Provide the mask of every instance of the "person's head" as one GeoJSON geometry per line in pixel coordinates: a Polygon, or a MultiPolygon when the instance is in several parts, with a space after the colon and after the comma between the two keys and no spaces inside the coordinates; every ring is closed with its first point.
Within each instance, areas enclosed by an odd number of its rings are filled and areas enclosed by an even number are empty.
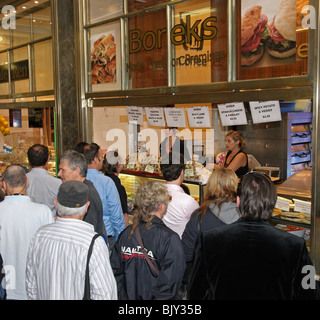
{"type": "Polygon", "coordinates": [[[133,227],[131,233],[132,234],[138,225],[141,220],[147,222],[146,228],[148,229],[152,223],[152,218],[155,216],[162,218],[166,212],[167,208],[170,198],[167,188],[164,184],[156,181],[145,181],[139,188],[135,196],[136,211],[134,211],[133,222],[133,227]]]}
{"type": "Polygon", "coordinates": [[[40,144],[36,144],[31,147],[28,150],[27,154],[29,162],[32,167],[40,167],[45,166],[49,159],[49,151],[48,147],[40,144]]]}
{"type": "Polygon", "coordinates": [[[91,143],[84,148],[84,155],[87,162],[88,168],[95,168],[93,169],[101,170],[101,169],[103,165],[103,152],[99,145],[95,143],[91,143]]]}
{"type": "Polygon", "coordinates": [[[165,127],[165,134],[167,137],[171,136],[175,136],[177,134],[178,130],[178,128],[176,127],[167,127],[169,126],[165,127]]]}
{"type": "Polygon", "coordinates": [[[85,149],[85,147],[89,145],[89,143],[85,142],[79,142],[74,148],[74,150],[78,152],[83,154],[85,149]]]}
{"type": "Polygon", "coordinates": [[[165,155],[161,158],[161,162],[160,167],[162,174],[165,180],[168,182],[176,181],[177,180],[181,177],[182,171],[184,171],[185,167],[183,155],[179,153],[170,152],[169,154],[165,155]]]}
{"type": "Polygon", "coordinates": [[[245,175],[244,175],[242,179],[238,189],[239,201],[239,209],[242,217],[247,220],[254,221],[265,221],[270,218],[274,208],[277,198],[277,193],[276,188],[274,184],[268,176],[262,173],[258,172],[251,172],[245,175]]]}
{"type": "Polygon", "coordinates": [[[232,150],[236,147],[238,147],[241,149],[245,147],[246,145],[246,143],[242,136],[242,135],[240,132],[232,130],[230,130],[226,135],[225,139],[226,141],[226,146],[228,150],[232,150]]]}
{"type": "Polygon", "coordinates": [[[76,151],[72,150],[69,150],[64,153],[60,159],[58,177],[61,178],[61,179],[63,183],[67,181],[76,180],[81,180],[86,177],[87,171],[87,163],[84,157],[84,155],[76,151]]]}
{"type": "Polygon", "coordinates": [[[23,193],[24,195],[27,185],[28,185],[28,181],[25,170],[21,165],[9,165],[5,170],[2,177],[3,188],[6,193],[6,194],[17,193],[23,193]]]}
{"type": "Polygon", "coordinates": [[[118,173],[122,170],[123,166],[121,162],[121,158],[118,153],[117,151],[109,151],[105,154],[104,158],[103,167],[104,172],[109,175],[113,174],[118,173]]]}
{"type": "Polygon", "coordinates": [[[89,187],[82,182],[78,181],[68,181],[61,184],[58,191],[57,197],[54,201],[58,215],[61,217],[67,218],[82,219],[86,212],[90,203],[89,200],[89,187]]]}
{"type": "Polygon", "coordinates": [[[237,196],[238,178],[234,171],[230,169],[226,168],[219,169],[215,169],[210,176],[207,182],[206,188],[205,190],[204,199],[199,211],[200,215],[204,214],[211,203],[217,204],[219,208],[219,213],[223,203],[231,201],[236,203],[237,196]]]}

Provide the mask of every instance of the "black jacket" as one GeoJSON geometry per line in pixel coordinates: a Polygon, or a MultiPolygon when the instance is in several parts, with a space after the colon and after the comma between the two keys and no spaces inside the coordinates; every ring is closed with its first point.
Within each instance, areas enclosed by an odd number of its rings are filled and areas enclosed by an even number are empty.
{"type": "Polygon", "coordinates": [[[241,300],[248,299],[252,300],[257,299],[316,299],[316,290],[302,288],[302,280],[307,274],[302,272],[302,268],[307,265],[312,266],[307,250],[304,239],[275,228],[267,222],[251,222],[240,218],[237,222],[209,230],[204,232],[196,248],[195,258],[188,289],[188,298],[192,300],[205,299],[237,299],[241,300]]]}
{"type": "Polygon", "coordinates": [[[146,222],[139,223],[139,228],[143,244],[147,250],[150,258],[160,271],[159,277],[153,272],[144,257],[134,233],[129,239],[128,237],[133,225],[128,226],[120,235],[112,251],[111,259],[111,263],[118,287],[118,298],[121,300],[156,300],[154,299],[163,300],[177,299],[180,286],[185,268],[185,260],[182,245],[179,236],[165,225],[160,218],[154,217],[150,228],[146,230],[146,222]]]}

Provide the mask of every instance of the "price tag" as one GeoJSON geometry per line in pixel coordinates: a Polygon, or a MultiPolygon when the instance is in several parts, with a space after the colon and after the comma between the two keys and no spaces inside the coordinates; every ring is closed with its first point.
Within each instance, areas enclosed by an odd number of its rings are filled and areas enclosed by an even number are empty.
{"type": "Polygon", "coordinates": [[[185,169],[184,175],[186,178],[189,177],[193,177],[194,176],[194,172],[193,169],[185,169]]]}
{"type": "Polygon", "coordinates": [[[275,208],[285,211],[289,211],[290,207],[291,200],[281,197],[278,196],[277,198],[277,202],[276,203],[275,208]]]}
{"type": "Polygon", "coordinates": [[[253,102],[249,102],[253,121],[254,124],[260,123],[271,122],[280,121],[282,120],[280,106],[279,101],[251,101],[253,102]]]}
{"type": "Polygon", "coordinates": [[[150,173],[154,173],[154,167],[150,165],[148,165],[146,166],[144,171],[150,173]]]}
{"type": "Polygon", "coordinates": [[[294,211],[299,212],[308,213],[306,214],[311,214],[311,202],[299,200],[297,199],[293,199],[294,203],[294,211]]]}
{"type": "Polygon", "coordinates": [[[243,125],[247,124],[247,120],[244,105],[241,101],[241,103],[236,103],[222,104],[218,105],[219,112],[222,125],[225,126],[239,125],[243,125]]]}

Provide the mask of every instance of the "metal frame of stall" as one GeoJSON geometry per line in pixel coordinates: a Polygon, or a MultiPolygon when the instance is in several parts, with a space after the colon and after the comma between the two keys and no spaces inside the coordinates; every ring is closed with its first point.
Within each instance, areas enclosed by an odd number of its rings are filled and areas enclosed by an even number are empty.
{"type": "MultiPolygon", "coordinates": [[[[175,86],[175,76],[173,67],[168,63],[168,74],[169,79],[167,87],[139,89],[128,89],[128,78],[125,66],[129,57],[125,55],[127,22],[126,18],[144,11],[130,13],[125,9],[125,14],[120,17],[121,23],[122,79],[122,90],[89,93],[85,90],[88,86],[88,78],[86,74],[87,62],[85,49],[86,34],[88,29],[111,21],[102,21],[98,23],[85,25],[86,1],[81,0],[77,17],[80,37],[78,47],[80,54],[78,63],[80,67],[78,80],[79,96],[81,115],[82,139],[91,141],[93,131],[92,120],[93,107],[119,106],[134,105],[158,105],[184,103],[199,103],[203,102],[220,103],[239,101],[313,99],[313,144],[312,161],[313,165],[312,174],[312,207],[311,230],[311,257],[319,275],[320,272],[320,247],[318,239],[320,235],[320,185],[316,182],[320,181],[320,128],[319,124],[320,118],[319,106],[320,102],[320,43],[319,2],[315,0],[310,0],[310,4],[316,9],[317,21],[316,29],[309,29],[308,34],[309,44],[308,75],[266,79],[244,80],[240,81],[236,79],[236,48],[234,39],[236,39],[236,0],[228,0],[228,76],[227,81],[202,85],[175,86]]],[[[155,10],[161,7],[166,7],[167,13],[167,26],[169,30],[172,25],[173,6],[185,0],[173,0],[153,7],[148,10],[155,10]]],[[[171,58],[173,53],[168,49],[168,62],[171,58]]],[[[128,2],[124,0],[124,9],[128,2]]],[[[168,38],[168,48],[171,47],[168,38]]]]}

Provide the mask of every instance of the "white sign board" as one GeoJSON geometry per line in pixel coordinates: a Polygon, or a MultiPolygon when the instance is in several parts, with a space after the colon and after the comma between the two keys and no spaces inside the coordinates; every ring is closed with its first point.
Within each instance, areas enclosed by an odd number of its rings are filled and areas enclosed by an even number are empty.
{"type": "Polygon", "coordinates": [[[143,109],[142,107],[128,106],[126,108],[128,120],[128,122],[133,122],[139,125],[143,125],[143,109]]]}
{"type": "Polygon", "coordinates": [[[275,208],[285,211],[289,211],[290,207],[291,200],[281,197],[278,196],[277,199],[275,206],[275,208]]]}
{"type": "Polygon", "coordinates": [[[293,199],[295,207],[294,206],[294,211],[301,212],[309,214],[311,214],[311,202],[299,200],[297,199],[293,199]]]}
{"type": "Polygon", "coordinates": [[[149,126],[156,126],[165,127],[165,121],[164,117],[163,108],[152,108],[149,107],[145,108],[147,118],[149,126]]]}
{"type": "Polygon", "coordinates": [[[186,127],[185,117],[185,113],[184,108],[164,108],[167,125],[169,127],[186,127]]]}
{"type": "Polygon", "coordinates": [[[249,102],[253,121],[254,124],[260,123],[271,122],[280,121],[282,120],[280,106],[279,101],[251,101],[253,102],[249,102]]]}
{"type": "Polygon", "coordinates": [[[192,128],[211,128],[211,126],[210,115],[208,106],[200,106],[198,107],[193,107],[187,108],[188,119],[189,121],[189,126],[192,128]]]}
{"type": "Polygon", "coordinates": [[[244,105],[241,101],[240,103],[234,103],[222,104],[218,105],[219,112],[222,125],[225,126],[239,125],[243,125],[247,124],[247,119],[245,111],[244,105]]]}

